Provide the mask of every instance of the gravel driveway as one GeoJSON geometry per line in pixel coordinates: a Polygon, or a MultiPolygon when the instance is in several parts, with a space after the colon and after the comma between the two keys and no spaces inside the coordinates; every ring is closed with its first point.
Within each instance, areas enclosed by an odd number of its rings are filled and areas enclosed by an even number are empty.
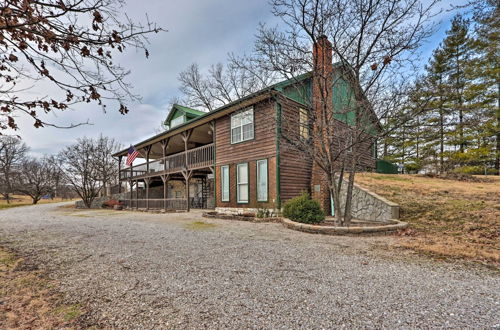
{"type": "Polygon", "coordinates": [[[351,328],[427,328],[431,327],[474,328],[492,328],[500,326],[500,276],[486,269],[429,260],[399,250],[383,249],[377,246],[392,242],[392,237],[329,237],[291,231],[278,224],[261,224],[232,221],[202,219],[200,213],[169,214],[165,215],[98,210],[82,211],[62,208],[55,203],[0,211],[0,244],[12,247],[23,253],[35,255],[39,267],[47,269],[51,277],[59,281],[69,301],[82,303],[90,308],[88,321],[100,327],[139,328],[351,328]],[[211,225],[199,224],[201,220],[211,225]]]}

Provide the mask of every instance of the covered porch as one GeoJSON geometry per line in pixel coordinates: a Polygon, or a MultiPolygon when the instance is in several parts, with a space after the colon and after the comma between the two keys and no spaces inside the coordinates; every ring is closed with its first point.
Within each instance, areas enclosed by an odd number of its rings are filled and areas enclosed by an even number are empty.
{"type": "Polygon", "coordinates": [[[192,208],[205,209],[214,207],[215,200],[214,171],[215,167],[214,128],[214,122],[209,122],[193,127],[188,126],[184,129],[170,130],[135,145],[135,149],[140,154],[132,166],[123,166],[128,152],[124,150],[114,155],[119,163],[119,182],[127,182],[130,192],[127,199],[123,200],[126,207],[131,209],[158,210],[184,210],[188,211],[192,208]]]}

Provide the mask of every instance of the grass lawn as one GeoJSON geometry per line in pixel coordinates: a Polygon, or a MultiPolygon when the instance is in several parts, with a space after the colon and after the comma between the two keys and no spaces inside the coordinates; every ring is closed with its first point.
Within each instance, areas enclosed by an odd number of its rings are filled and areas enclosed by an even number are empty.
{"type": "Polygon", "coordinates": [[[78,318],[84,313],[79,305],[71,305],[65,304],[61,301],[61,297],[56,291],[53,284],[42,276],[39,272],[32,269],[29,265],[25,265],[24,260],[7,251],[0,248],[0,299],[2,303],[0,305],[0,324],[2,324],[2,328],[11,329],[45,329],[68,328],[77,328],[78,318]]]}
{"type": "Polygon", "coordinates": [[[498,264],[500,259],[500,177],[488,176],[484,182],[474,182],[451,180],[414,175],[392,175],[368,173],[362,173],[357,176],[356,182],[361,185],[390,200],[400,204],[401,208],[401,219],[410,223],[411,227],[403,235],[399,245],[436,256],[464,258],[498,264]]]}
{"type": "MultiPolygon", "coordinates": [[[[0,210],[15,207],[21,206],[32,205],[32,201],[31,197],[22,195],[12,195],[9,203],[8,204],[6,200],[0,198],[0,210]]],[[[71,201],[67,199],[56,198],[52,199],[43,199],[38,202],[38,204],[51,203],[67,201],[71,201]]]]}

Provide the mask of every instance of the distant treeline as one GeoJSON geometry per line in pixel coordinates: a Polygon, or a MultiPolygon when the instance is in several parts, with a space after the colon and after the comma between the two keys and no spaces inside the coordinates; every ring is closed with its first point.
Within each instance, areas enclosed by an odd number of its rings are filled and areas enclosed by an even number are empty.
{"type": "MultiPolygon", "coordinates": [[[[433,54],[422,76],[417,79],[414,88],[411,92],[409,105],[412,115],[411,120],[391,132],[380,144],[382,158],[405,165],[406,171],[448,172],[452,171],[475,174],[498,174],[500,165],[500,109],[500,16],[499,3],[492,3],[477,10],[468,18],[458,15],[452,20],[452,24],[445,37],[433,54]]],[[[384,118],[382,122],[388,126],[398,118],[384,118]]],[[[401,112],[408,113],[408,107],[401,112]]]]}

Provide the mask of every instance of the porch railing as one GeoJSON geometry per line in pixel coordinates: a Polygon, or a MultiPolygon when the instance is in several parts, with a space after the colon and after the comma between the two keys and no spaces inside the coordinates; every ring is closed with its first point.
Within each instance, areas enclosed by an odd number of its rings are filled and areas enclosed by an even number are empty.
{"type": "MultiPolygon", "coordinates": [[[[121,200],[125,207],[133,209],[147,209],[145,208],[154,209],[179,210],[187,210],[187,200],[184,198],[168,198],[166,199],[129,199],[121,200]]],[[[190,200],[190,208],[203,208],[205,207],[199,198],[191,197],[190,200]]]]}
{"type": "Polygon", "coordinates": [[[185,169],[196,169],[211,166],[214,161],[214,146],[213,143],[204,146],[167,156],[163,158],[127,168],[120,171],[120,180],[127,180],[131,178],[153,176],[150,174],[161,172],[161,174],[166,174],[180,172],[185,169]]]}

